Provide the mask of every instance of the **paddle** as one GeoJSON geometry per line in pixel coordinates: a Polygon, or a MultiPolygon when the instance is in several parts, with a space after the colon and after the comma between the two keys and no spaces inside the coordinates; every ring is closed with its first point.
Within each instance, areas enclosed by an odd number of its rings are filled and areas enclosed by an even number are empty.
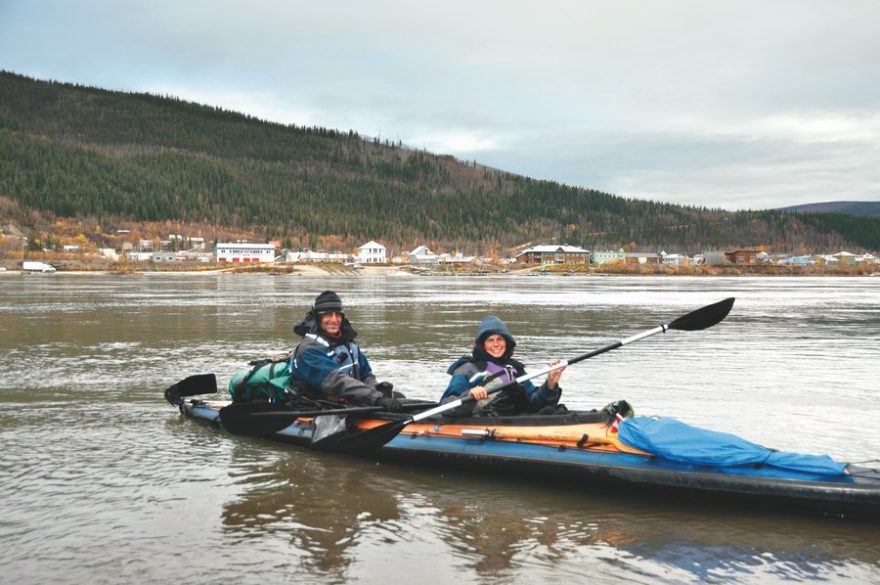
{"type": "MultiPolygon", "coordinates": [[[[337,414],[362,414],[383,411],[384,407],[376,406],[350,407],[346,408],[305,410],[301,411],[291,410],[289,406],[277,403],[257,402],[246,402],[242,403],[234,403],[220,409],[219,413],[221,422],[228,431],[234,434],[265,436],[282,430],[291,425],[297,417],[313,417],[337,414]]],[[[404,408],[424,408],[424,403],[403,405],[404,408]]]]}
{"type": "Polygon", "coordinates": [[[377,406],[344,408],[320,410],[292,411],[289,406],[277,403],[257,402],[247,402],[243,403],[234,403],[220,409],[219,413],[221,422],[230,433],[237,434],[263,436],[275,433],[291,425],[297,417],[310,417],[334,414],[346,414],[365,413],[381,411],[383,407],[377,406]]]}
{"type": "MultiPolygon", "coordinates": [[[[650,336],[670,330],[695,331],[711,327],[724,319],[732,308],[735,299],[731,297],[693,311],[670,322],[630,337],[615,342],[603,347],[561,362],[537,372],[521,376],[489,391],[490,395],[509,387],[615,349],[650,336]]],[[[409,424],[420,421],[475,401],[469,394],[462,398],[454,400],[404,419],[368,429],[355,432],[343,437],[330,437],[312,443],[315,447],[361,454],[377,449],[393,439],[409,424]]]]}
{"type": "Polygon", "coordinates": [[[180,405],[183,401],[183,397],[204,394],[217,393],[217,384],[215,374],[211,373],[209,374],[199,374],[190,376],[171,386],[165,390],[164,396],[167,401],[174,406],[180,405]]]}

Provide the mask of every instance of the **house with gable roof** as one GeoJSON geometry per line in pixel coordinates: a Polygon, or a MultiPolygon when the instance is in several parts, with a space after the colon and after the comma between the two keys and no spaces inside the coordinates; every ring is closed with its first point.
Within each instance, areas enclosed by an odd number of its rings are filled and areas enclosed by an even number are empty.
{"type": "Polygon", "coordinates": [[[358,248],[358,253],[355,259],[360,263],[364,264],[387,263],[387,248],[383,245],[375,241],[371,240],[358,248]]]}
{"type": "Polygon", "coordinates": [[[407,262],[410,264],[437,264],[439,261],[439,256],[433,252],[425,245],[420,245],[409,253],[407,262]]]}

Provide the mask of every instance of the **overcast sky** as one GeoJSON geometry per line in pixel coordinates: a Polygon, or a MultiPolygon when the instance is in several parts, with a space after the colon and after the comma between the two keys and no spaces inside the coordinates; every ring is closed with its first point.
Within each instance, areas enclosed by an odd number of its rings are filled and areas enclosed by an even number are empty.
{"type": "Polygon", "coordinates": [[[833,200],[880,200],[880,0],[682,0],[468,1],[198,0],[0,0],[0,68],[26,75],[111,89],[168,95],[238,111],[272,121],[356,131],[517,173],[637,198],[733,209],[755,209],[833,200]]]}

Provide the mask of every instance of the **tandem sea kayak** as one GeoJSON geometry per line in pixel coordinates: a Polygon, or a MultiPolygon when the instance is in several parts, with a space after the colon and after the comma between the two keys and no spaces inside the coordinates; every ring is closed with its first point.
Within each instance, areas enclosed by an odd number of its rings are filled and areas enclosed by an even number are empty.
{"type": "MultiPolygon", "coordinates": [[[[378,407],[340,408],[338,404],[316,404],[317,411],[287,408],[289,375],[284,358],[252,362],[253,369],[234,374],[229,391],[235,403],[185,398],[213,393],[217,391],[215,374],[195,374],[166,389],[165,399],[189,417],[216,424],[235,434],[255,435],[323,451],[334,451],[394,461],[496,472],[525,478],[562,480],[577,489],[603,488],[644,494],[707,499],[810,510],[829,515],[872,520],[880,520],[880,470],[834,461],[828,456],[778,452],[733,435],[694,427],[674,419],[637,417],[623,400],[596,411],[509,417],[448,418],[456,409],[474,397],[468,396],[440,404],[406,400],[404,415],[378,412],[378,407]]],[[[490,393],[666,331],[700,331],[723,321],[735,303],[733,297],[697,309],[672,321],[494,387],[490,393]]]]}
{"type": "MultiPolygon", "coordinates": [[[[754,444],[733,435],[700,429],[672,419],[642,417],[622,418],[612,410],[604,409],[596,411],[500,418],[449,418],[438,416],[407,424],[391,440],[377,449],[359,455],[435,467],[448,466],[527,478],[561,480],[578,489],[605,489],[650,495],[695,498],[808,511],[838,517],[872,520],[880,520],[880,470],[833,461],[830,457],[778,452],[754,444]]],[[[370,412],[370,408],[347,414],[292,416],[288,425],[263,435],[268,439],[311,448],[326,419],[336,419],[345,434],[357,434],[407,419],[407,415],[370,412]]],[[[222,427],[220,411],[229,401],[181,400],[175,402],[184,415],[222,427]]],[[[425,409],[424,403],[409,406],[425,409]]]]}

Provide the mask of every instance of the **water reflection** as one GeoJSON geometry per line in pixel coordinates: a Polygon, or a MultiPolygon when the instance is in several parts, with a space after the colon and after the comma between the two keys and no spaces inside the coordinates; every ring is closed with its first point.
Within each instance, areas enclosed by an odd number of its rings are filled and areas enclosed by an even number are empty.
{"type": "Polygon", "coordinates": [[[309,573],[318,572],[343,578],[351,560],[347,550],[358,543],[362,531],[372,523],[385,523],[401,518],[394,494],[372,481],[363,465],[355,465],[350,461],[331,459],[325,463],[312,454],[304,452],[280,458],[269,465],[255,464],[248,448],[244,457],[235,463],[235,473],[241,475],[243,491],[241,499],[223,504],[222,519],[225,530],[243,537],[259,537],[270,535],[287,540],[299,556],[298,560],[309,573]]]}
{"type": "MultiPolygon", "coordinates": [[[[423,568],[431,565],[430,558],[453,556],[456,571],[447,576],[459,582],[506,582],[515,574],[539,582],[593,574],[598,582],[639,577],[654,582],[741,582],[826,580],[840,574],[869,576],[878,573],[877,554],[870,546],[872,526],[773,513],[732,510],[717,506],[662,502],[639,502],[636,497],[570,489],[500,478],[478,478],[470,474],[388,464],[263,444],[273,454],[269,460],[254,461],[253,445],[236,451],[233,467],[239,478],[240,497],[223,505],[222,519],[225,530],[239,538],[276,538],[290,547],[283,555],[292,565],[288,571],[303,570],[341,582],[351,579],[354,568],[375,565],[404,556],[418,557],[423,568]]],[[[433,572],[426,582],[447,582],[433,572]]],[[[450,571],[448,563],[432,569],[441,573],[450,571]]]]}

